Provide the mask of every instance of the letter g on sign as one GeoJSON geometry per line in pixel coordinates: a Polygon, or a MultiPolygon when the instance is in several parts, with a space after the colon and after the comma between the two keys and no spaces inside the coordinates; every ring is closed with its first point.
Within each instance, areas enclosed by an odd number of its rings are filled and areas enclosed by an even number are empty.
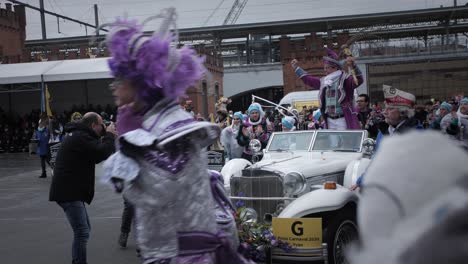
{"type": "Polygon", "coordinates": [[[302,236],[304,233],[304,231],[302,227],[303,223],[299,221],[294,222],[291,226],[291,230],[294,235],[298,236],[302,236]]]}

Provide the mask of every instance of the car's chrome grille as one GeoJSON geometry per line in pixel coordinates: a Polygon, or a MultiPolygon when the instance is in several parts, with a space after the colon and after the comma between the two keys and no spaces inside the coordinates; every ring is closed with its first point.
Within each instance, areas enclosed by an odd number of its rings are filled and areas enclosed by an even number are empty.
{"type": "MultiPolygon", "coordinates": [[[[245,206],[255,209],[258,214],[259,221],[263,220],[265,214],[272,214],[276,212],[279,203],[284,202],[281,200],[273,200],[263,199],[264,198],[276,198],[283,197],[283,186],[281,177],[278,175],[274,175],[272,172],[255,170],[256,171],[244,170],[242,176],[232,177],[230,182],[231,196],[251,198],[247,200],[243,200],[245,206]],[[261,197],[262,200],[256,199],[261,197]]],[[[234,199],[233,203],[235,203],[239,200],[234,199]]]]}

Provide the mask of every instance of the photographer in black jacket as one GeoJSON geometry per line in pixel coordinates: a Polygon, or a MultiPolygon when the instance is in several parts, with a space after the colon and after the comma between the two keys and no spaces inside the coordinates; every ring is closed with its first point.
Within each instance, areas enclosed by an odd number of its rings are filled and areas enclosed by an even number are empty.
{"type": "Polygon", "coordinates": [[[90,228],[89,219],[84,202],[90,204],[94,196],[95,178],[95,164],[96,164],[106,159],[115,151],[114,142],[117,132],[113,123],[106,128],[101,117],[96,113],[90,112],[85,114],[80,122],[72,122],[65,129],[66,135],[58,152],[50,192],[49,200],[57,202],[59,206],[63,209],[72,228],[74,233],[74,238],[72,250],[72,259],[74,264],[86,264],[86,245],[89,238],[90,228]]]}

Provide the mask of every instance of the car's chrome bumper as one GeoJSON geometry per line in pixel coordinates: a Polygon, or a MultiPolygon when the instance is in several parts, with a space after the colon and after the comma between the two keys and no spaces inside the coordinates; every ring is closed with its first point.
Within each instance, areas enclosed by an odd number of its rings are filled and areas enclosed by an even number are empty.
{"type": "Polygon", "coordinates": [[[291,252],[285,252],[280,249],[273,249],[272,254],[272,258],[275,260],[284,260],[298,262],[321,261],[325,261],[322,263],[327,264],[328,262],[328,257],[327,244],[323,243],[321,248],[306,248],[296,249],[291,252]]]}

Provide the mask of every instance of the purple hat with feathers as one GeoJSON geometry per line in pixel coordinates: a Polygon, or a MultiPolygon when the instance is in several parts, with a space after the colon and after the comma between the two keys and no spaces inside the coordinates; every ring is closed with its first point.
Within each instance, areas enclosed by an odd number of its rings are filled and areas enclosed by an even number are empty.
{"type": "Polygon", "coordinates": [[[112,56],[108,62],[111,73],[114,77],[131,81],[138,89],[138,96],[147,104],[153,104],[164,97],[175,100],[184,94],[189,87],[194,85],[202,77],[206,70],[203,65],[205,57],[199,57],[191,47],[185,46],[177,49],[178,35],[176,24],[177,15],[174,8],[163,9],[159,15],[148,18],[141,25],[136,21],[118,18],[114,23],[105,25],[110,27],[110,31],[106,38],[106,43],[112,56]],[[156,18],[163,19],[159,30],[154,32],[152,36],[144,36],[143,27],[147,22],[156,18]]]}
{"type": "Polygon", "coordinates": [[[329,65],[338,69],[341,69],[341,63],[340,63],[338,55],[331,49],[330,48],[326,48],[327,56],[324,56],[323,59],[324,60],[324,64],[329,65]]]}

